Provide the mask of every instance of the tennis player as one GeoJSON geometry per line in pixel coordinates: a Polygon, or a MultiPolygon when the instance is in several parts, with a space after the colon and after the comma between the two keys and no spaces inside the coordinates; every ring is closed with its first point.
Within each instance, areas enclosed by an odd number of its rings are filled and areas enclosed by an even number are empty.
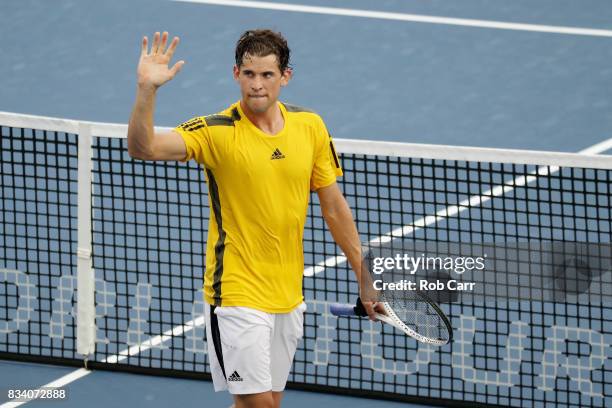
{"type": "MultiPolygon", "coordinates": [[[[298,342],[303,332],[303,314],[306,307],[303,301],[302,280],[304,267],[302,238],[310,190],[317,191],[323,215],[334,239],[346,255],[359,281],[361,253],[359,236],[350,210],[336,182],[342,171],[332,140],[321,117],[310,110],[278,101],[280,92],[291,80],[290,49],[281,34],[268,30],[246,31],[237,42],[233,76],[240,88],[241,99],[217,114],[192,118],[167,133],[155,133],[153,116],[157,89],[178,74],[185,61],[169,65],[180,39],[175,36],[168,46],[168,33],[155,33],[150,50],[147,37],[143,38],[141,55],[137,70],[138,87],[128,131],[128,150],[131,157],[142,160],[183,161],[195,160],[204,167],[208,184],[211,213],[207,242],[204,286],[206,327],[209,358],[215,390],[230,390],[236,407],[279,407],[298,342]]],[[[372,304],[366,303],[368,314],[374,319],[372,304]]]]}

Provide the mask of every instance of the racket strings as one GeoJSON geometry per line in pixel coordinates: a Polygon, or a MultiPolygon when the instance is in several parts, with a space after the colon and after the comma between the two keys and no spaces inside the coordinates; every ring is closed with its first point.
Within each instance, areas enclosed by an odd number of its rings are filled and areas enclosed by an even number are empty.
{"type": "Polygon", "coordinates": [[[444,321],[435,308],[425,299],[417,293],[405,291],[403,294],[393,293],[386,293],[383,295],[384,301],[388,302],[391,308],[402,322],[410,329],[421,335],[431,339],[443,341],[448,341],[450,336],[448,329],[444,321]]]}

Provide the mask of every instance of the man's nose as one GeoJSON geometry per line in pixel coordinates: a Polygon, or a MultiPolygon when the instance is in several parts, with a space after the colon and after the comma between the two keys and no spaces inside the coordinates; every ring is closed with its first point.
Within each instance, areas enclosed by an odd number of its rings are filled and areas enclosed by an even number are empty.
{"type": "Polygon", "coordinates": [[[253,91],[257,91],[261,90],[263,86],[262,85],[261,79],[259,77],[255,77],[251,83],[251,87],[253,91]]]}

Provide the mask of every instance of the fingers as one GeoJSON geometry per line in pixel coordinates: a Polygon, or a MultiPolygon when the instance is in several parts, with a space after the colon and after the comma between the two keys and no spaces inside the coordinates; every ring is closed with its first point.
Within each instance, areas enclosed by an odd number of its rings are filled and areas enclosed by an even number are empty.
{"type": "Polygon", "coordinates": [[[172,76],[173,77],[180,71],[185,63],[185,62],[186,61],[183,60],[179,61],[172,67],[170,71],[172,76]]]}
{"type": "Polygon", "coordinates": [[[147,36],[144,36],[142,42],[141,52],[141,56],[143,56],[147,55],[148,51],[148,40],[147,36]]]}
{"type": "Polygon", "coordinates": [[[161,41],[160,45],[158,49],[158,53],[162,54],[166,51],[165,50],[167,43],[168,36],[168,32],[163,32],[163,34],[161,36],[161,41]]]}
{"type": "Polygon", "coordinates": [[[153,41],[150,52],[148,50],[148,39],[145,35],[143,38],[141,50],[141,55],[148,55],[165,54],[171,59],[179,42],[179,37],[174,37],[172,41],[166,50],[168,39],[168,32],[164,31],[160,36],[160,32],[155,32],[153,37],[153,41]]]}
{"type": "Polygon", "coordinates": [[[373,304],[373,308],[375,312],[380,314],[387,315],[387,314],[383,305],[381,302],[374,302],[373,304]]]}
{"type": "Polygon", "coordinates": [[[152,45],[150,54],[153,55],[157,54],[158,52],[159,47],[160,43],[160,33],[158,32],[157,31],[154,35],[153,41],[153,45],[152,45]]]}
{"type": "Polygon", "coordinates": [[[166,55],[171,59],[180,40],[179,37],[174,37],[170,45],[166,51],[166,55]]]}
{"type": "Polygon", "coordinates": [[[377,320],[376,315],[374,308],[375,303],[371,302],[363,302],[364,307],[367,313],[370,320],[376,321],[377,320]]]}

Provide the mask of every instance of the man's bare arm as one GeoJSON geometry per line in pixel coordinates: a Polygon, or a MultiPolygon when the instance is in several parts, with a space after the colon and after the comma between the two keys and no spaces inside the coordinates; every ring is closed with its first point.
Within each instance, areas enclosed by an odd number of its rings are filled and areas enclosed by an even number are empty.
{"type": "MultiPolygon", "coordinates": [[[[337,184],[333,183],[332,185],[321,188],[316,191],[318,195],[323,216],[335,241],[341,248],[348,260],[356,276],[358,282],[362,283],[362,278],[361,274],[362,270],[362,261],[361,244],[356,226],[350,209],[344,197],[337,184]]],[[[372,302],[364,301],[363,304],[371,319],[374,319],[374,311],[372,302]]]]}
{"type": "Polygon", "coordinates": [[[174,131],[156,134],[154,130],[154,114],[157,89],[170,80],[178,73],[185,61],[178,61],[171,69],[168,65],[179,42],[179,38],[175,36],[168,48],[166,48],[169,33],[165,32],[160,36],[159,32],[154,35],[153,43],[149,51],[148,46],[148,37],[144,37],[142,43],[142,49],[137,71],[137,89],[136,100],[130,118],[128,129],[128,152],[131,157],[144,160],[183,160],[186,155],[186,149],[182,137],[174,131]]]}

